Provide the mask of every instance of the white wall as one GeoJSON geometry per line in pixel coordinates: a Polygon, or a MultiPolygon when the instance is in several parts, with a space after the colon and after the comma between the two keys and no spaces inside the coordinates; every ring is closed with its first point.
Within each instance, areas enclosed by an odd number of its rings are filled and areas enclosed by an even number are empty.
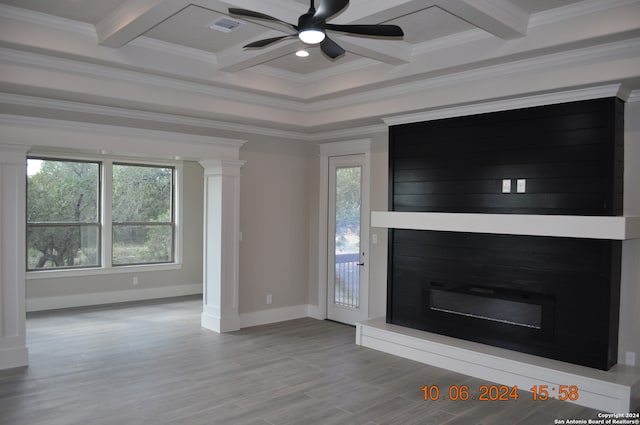
{"type": "MultiPolygon", "coordinates": [[[[371,228],[369,251],[371,255],[370,270],[370,290],[369,313],[371,317],[381,317],[386,315],[387,283],[387,252],[388,230],[379,228],[371,228]],[[377,244],[373,244],[373,234],[377,235],[377,244]]],[[[388,132],[375,134],[372,138],[371,165],[371,190],[370,194],[371,204],[371,211],[388,211],[388,132]]]]}
{"type": "MultiPolygon", "coordinates": [[[[640,240],[623,241],[620,323],[618,361],[625,364],[625,355],[627,351],[634,352],[636,356],[640,356],[640,240]]],[[[630,216],[640,216],[640,101],[628,102],[625,109],[625,137],[624,214],[630,216]]],[[[636,357],[636,365],[640,365],[640,357],[636,357]]]]}
{"type": "Polygon", "coordinates": [[[310,219],[316,212],[311,212],[309,203],[310,195],[315,196],[315,192],[310,193],[311,164],[313,160],[311,155],[312,147],[304,142],[275,140],[264,137],[253,136],[241,149],[239,158],[247,162],[242,166],[240,213],[240,230],[242,234],[240,246],[239,295],[239,310],[241,315],[266,310],[303,306],[299,311],[306,313],[308,304],[309,260],[309,237],[310,219]],[[268,306],[265,298],[270,293],[274,302],[268,306]]]}

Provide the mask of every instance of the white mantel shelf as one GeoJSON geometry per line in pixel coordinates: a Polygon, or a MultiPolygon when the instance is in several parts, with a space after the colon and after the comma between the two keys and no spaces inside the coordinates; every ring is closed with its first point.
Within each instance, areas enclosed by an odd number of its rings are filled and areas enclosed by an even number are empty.
{"type": "Polygon", "coordinates": [[[608,216],[531,215],[509,214],[446,213],[396,212],[373,211],[371,215],[371,226],[383,228],[480,233],[560,237],[619,240],[640,239],[640,217],[608,216]]]}

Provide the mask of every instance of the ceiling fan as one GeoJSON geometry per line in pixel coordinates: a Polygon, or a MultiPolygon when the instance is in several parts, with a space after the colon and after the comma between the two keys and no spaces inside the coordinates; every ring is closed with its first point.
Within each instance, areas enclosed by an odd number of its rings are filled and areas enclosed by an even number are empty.
{"type": "Polygon", "coordinates": [[[349,34],[378,37],[402,37],[404,33],[400,27],[395,25],[339,25],[327,23],[327,20],[347,7],[349,0],[321,0],[317,11],[314,5],[314,0],[311,0],[308,12],[300,16],[297,26],[262,13],[238,8],[229,8],[229,13],[250,18],[264,19],[284,24],[292,29],[297,33],[255,41],[244,46],[246,48],[261,48],[284,39],[298,36],[302,42],[313,45],[319,43],[322,51],[330,58],[334,59],[344,54],[345,50],[327,36],[326,30],[336,31],[349,34]]]}

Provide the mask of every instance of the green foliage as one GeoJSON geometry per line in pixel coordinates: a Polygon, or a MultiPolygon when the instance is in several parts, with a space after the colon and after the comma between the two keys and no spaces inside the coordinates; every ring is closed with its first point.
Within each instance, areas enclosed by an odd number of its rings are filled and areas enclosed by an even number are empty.
{"type": "Polygon", "coordinates": [[[360,222],[361,186],[361,167],[346,167],[336,169],[336,219],[337,227],[345,230],[348,228],[359,228],[360,222]]]}
{"type": "Polygon", "coordinates": [[[360,225],[361,199],[361,167],[345,167],[336,169],[336,249],[340,252],[359,252],[360,225]]]}
{"type": "Polygon", "coordinates": [[[171,222],[172,169],[164,167],[133,166],[128,165],[113,165],[113,194],[112,221],[117,222],[171,222]]]}
{"type": "MultiPolygon", "coordinates": [[[[100,169],[99,163],[71,161],[43,160],[38,171],[30,171],[27,180],[27,220],[28,268],[90,266],[99,264],[99,234],[98,230],[100,169]]],[[[172,204],[172,183],[173,169],[166,167],[119,165],[113,165],[112,219],[114,223],[130,223],[126,225],[114,224],[113,241],[114,264],[123,264],[171,261],[173,249],[172,204]],[[132,223],[169,223],[160,225],[145,225],[132,223]]]]}
{"type": "Polygon", "coordinates": [[[27,222],[65,222],[72,223],[85,222],[97,222],[98,212],[98,201],[99,167],[98,163],[79,162],[51,161],[47,160],[42,162],[39,172],[27,178],[27,222]]]}
{"type": "MultiPolygon", "coordinates": [[[[113,200],[112,219],[114,223],[172,223],[172,168],[158,167],[123,165],[113,165],[113,200]]],[[[113,245],[113,264],[150,263],[171,261],[173,248],[172,225],[126,225],[114,224],[113,245]]]]}
{"type": "Polygon", "coordinates": [[[98,219],[99,167],[98,163],[57,161],[49,160],[42,162],[38,172],[27,177],[27,223],[56,223],[56,226],[28,226],[27,237],[29,252],[39,252],[39,258],[29,258],[29,268],[57,267],[68,267],[97,264],[97,233],[91,238],[91,229],[77,224],[82,223],[97,223],[98,219]],[[70,225],[61,226],[62,222],[70,225]],[[86,248],[90,251],[82,252],[86,248]]]}

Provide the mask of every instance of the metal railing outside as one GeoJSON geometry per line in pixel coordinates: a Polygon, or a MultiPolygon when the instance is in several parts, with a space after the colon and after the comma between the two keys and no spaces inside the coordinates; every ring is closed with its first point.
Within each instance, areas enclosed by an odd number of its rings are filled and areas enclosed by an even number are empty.
{"type": "Polygon", "coordinates": [[[354,308],[359,308],[359,253],[353,253],[335,254],[334,304],[354,308]]]}

